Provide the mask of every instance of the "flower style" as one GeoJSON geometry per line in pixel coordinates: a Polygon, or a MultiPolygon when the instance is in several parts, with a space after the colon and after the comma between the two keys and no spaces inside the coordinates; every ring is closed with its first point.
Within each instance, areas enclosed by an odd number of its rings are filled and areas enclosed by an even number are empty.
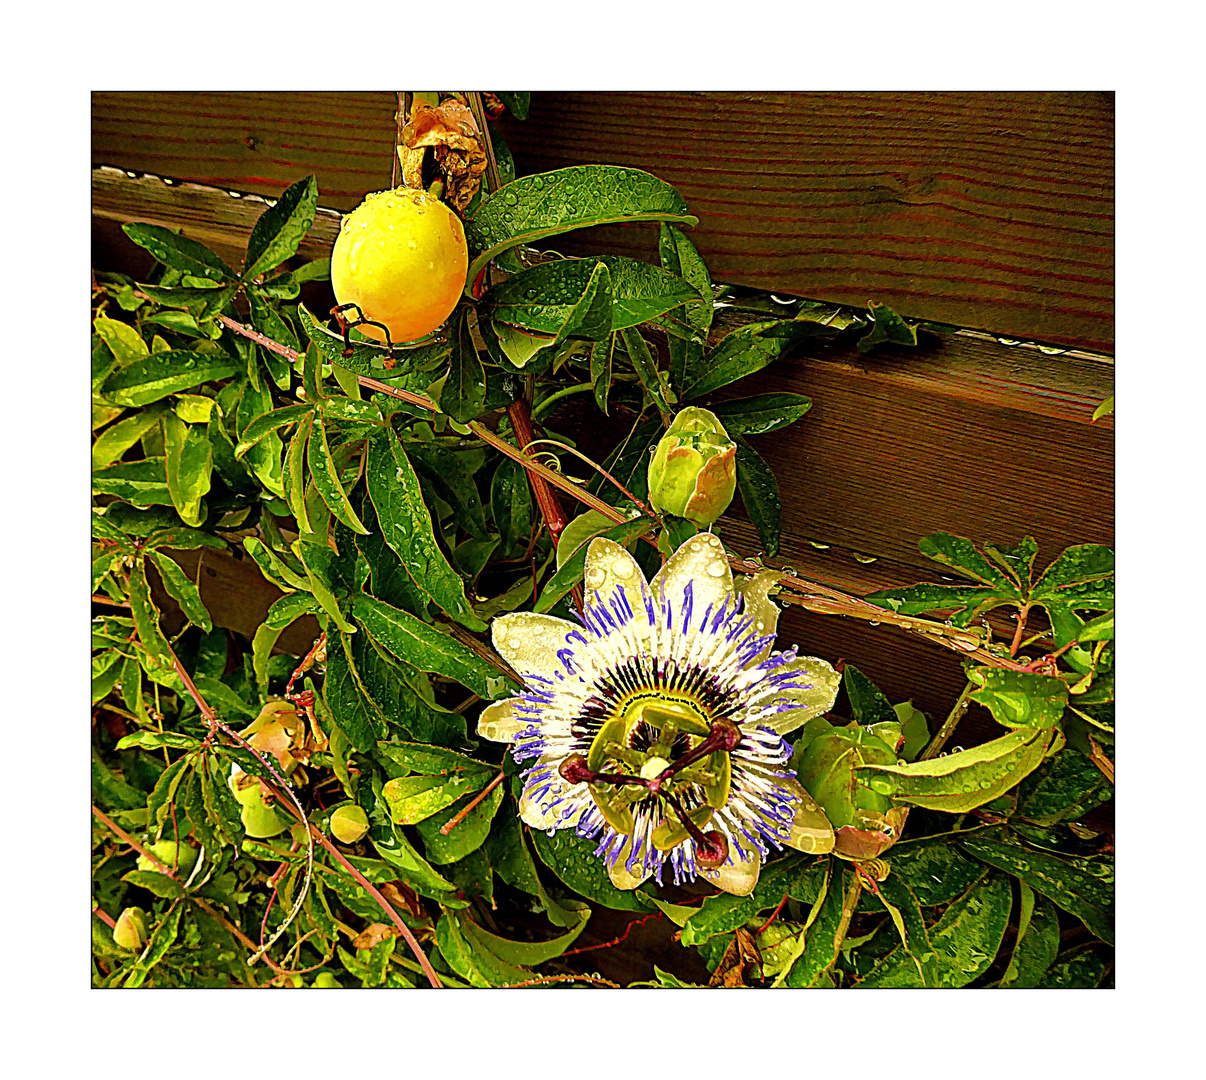
{"type": "Polygon", "coordinates": [[[833,826],[787,765],[792,751],[783,736],[832,707],[840,678],[826,661],[797,655],[796,649],[772,652],[779,609],[767,597],[776,577],[771,571],[734,581],[720,541],[709,533],[689,538],[649,583],[628,551],[606,538],[594,538],[587,551],[582,626],[539,613],[506,614],[493,621],[493,645],[524,680],[524,692],[484,709],[477,730],[485,738],[510,743],[515,761],[533,761],[524,774],[519,816],[530,826],[550,833],[569,828],[594,841],[616,887],[631,890],[652,876],[661,884],[668,863],[676,884],[702,876],[730,894],[745,895],[754,889],[764,857],[785,845],[818,855],[834,848],[833,826]]]}

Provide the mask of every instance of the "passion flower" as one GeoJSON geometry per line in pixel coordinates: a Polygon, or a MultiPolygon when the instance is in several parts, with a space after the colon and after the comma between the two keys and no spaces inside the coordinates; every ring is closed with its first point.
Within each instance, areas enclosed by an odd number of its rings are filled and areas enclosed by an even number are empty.
{"type": "Polygon", "coordinates": [[[785,845],[818,855],[832,849],[835,835],[827,819],[787,765],[792,751],[783,736],[832,707],[840,680],[824,660],[798,656],[796,649],[773,651],[778,609],[768,598],[773,572],[734,581],[720,541],[709,533],[689,538],[648,584],[632,555],[610,539],[594,538],[587,549],[581,626],[539,613],[516,613],[497,617],[492,626],[493,645],[524,680],[524,692],[485,708],[478,722],[480,736],[510,743],[516,761],[529,763],[519,804],[522,821],[549,834],[564,828],[595,841],[615,886],[631,890],[652,876],[661,884],[668,863],[676,884],[702,876],[731,894],[746,895],[755,887],[763,858],[785,845]]]}

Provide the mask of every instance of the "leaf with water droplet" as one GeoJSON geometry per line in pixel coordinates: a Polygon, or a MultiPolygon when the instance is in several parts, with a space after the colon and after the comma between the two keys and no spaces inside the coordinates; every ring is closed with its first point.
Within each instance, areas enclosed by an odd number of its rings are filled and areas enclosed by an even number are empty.
{"type": "Polygon", "coordinates": [[[608,165],[582,165],[520,178],[484,200],[472,221],[467,223],[466,238],[475,255],[468,272],[468,288],[489,260],[508,248],[594,225],[631,221],[652,222],[667,221],[695,226],[699,220],[687,212],[686,203],[674,188],[650,174],[634,170],[623,170],[627,175],[645,177],[645,183],[636,185],[621,181],[616,174],[622,171],[608,165]]]}
{"type": "Polygon", "coordinates": [[[832,335],[837,332],[818,324],[787,320],[750,323],[731,332],[712,350],[687,366],[683,374],[681,394],[684,400],[701,397],[762,369],[784,354],[787,350],[807,338],[832,335]]]}
{"type": "Polygon", "coordinates": [[[778,486],[774,473],[757,452],[740,435],[732,434],[736,444],[737,478],[737,487],[747,514],[756,527],[761,542],[767,554],[772,556],[778,553],[782,522],[782,509],[778,486]]]}
{"type": "Polygon", "coordinates": [[[169,395],[186,391],[203,383],[232,377],[242,370],[239,361],[225,351],[201,353],[184,350],[152,353],[116,371],[106,380],[100,392],[103,398],[116,404],[131,407],[148,405],[169,395]]]}

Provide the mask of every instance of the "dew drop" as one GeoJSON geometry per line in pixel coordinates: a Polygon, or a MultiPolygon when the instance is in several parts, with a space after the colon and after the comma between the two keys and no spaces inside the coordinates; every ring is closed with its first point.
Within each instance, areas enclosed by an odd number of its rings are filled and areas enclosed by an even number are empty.
{"type": "Polygon", "coordinates": [[[515,193],[510,190],[506,190],[504,196],[504,201],[509,205],[513,206],[517,204],[518,199],[515,193]]]}
{"type": "Polygon", "coordinates": [[[708,574],[714,577],[719,578],[724,575],[726,568],[724,564],[718,561],[709,564],[707,570],[708,574]]]}

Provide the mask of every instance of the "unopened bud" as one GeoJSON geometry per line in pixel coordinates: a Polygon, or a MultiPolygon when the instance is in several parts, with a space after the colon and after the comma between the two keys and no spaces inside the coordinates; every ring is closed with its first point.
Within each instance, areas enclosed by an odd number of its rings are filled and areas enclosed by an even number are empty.
{"type": "Polygon", "coordinates": [[[141,949],[147,940],[146,913],[139,907],[127,907],[121,913],[117,920],[112,932],[114,942],[122,948],[134,951],[141,949]]]}
{"type": "Polygon", "coordinates": [[[736,488],[736,446],[714,414],[699,407],[687,406],[678,413],[667,432],[658,443],[648,470],[649,497],[655,510],[684,518],[701,527],[709,527],[722,515],[732,501],[736,488]]]}
{"type": "Polygon", "coordinates": [[[367,832],[369,828],[369,821],[366,813],[360,806],[353,804],[346,804],[335,809],[330,818],[330,831],[341,843],[351,844],[361,839],[367,832]]]}

